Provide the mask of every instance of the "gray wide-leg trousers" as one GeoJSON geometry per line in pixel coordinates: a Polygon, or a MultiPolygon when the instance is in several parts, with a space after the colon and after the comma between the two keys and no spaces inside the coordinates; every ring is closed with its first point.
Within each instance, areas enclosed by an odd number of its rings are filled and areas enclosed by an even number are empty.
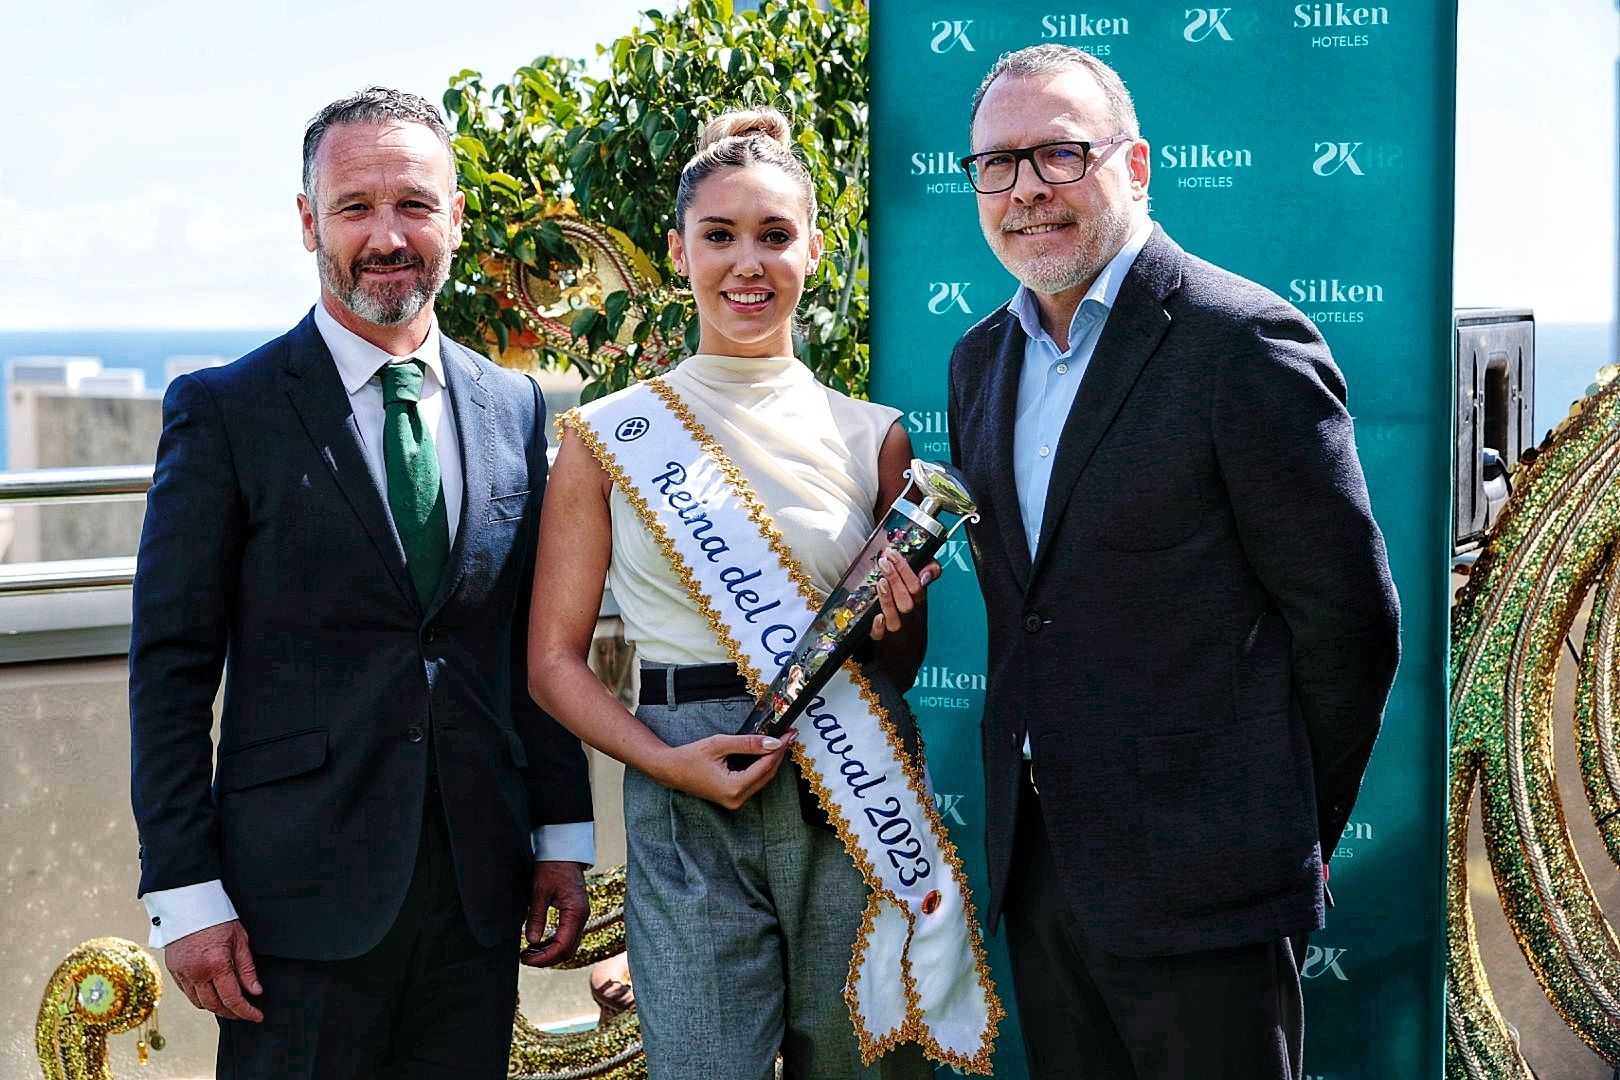
{"type": "MultiPolygon", "coordinates": [[[[778,1053],[782,1055],[784,1080],[866,1080],[932,1077],[932,1072],[914,1044],[898,1048],[864,1069],[843,992],[855,937],[866,900],[866,886],[834,834],[802,820],[794,766],[790,759],[763,790],[736,812],[663,787],[634,769],[625,769],[624,798],[628,844],[627,949],[651,1080],[770,1080],[778,1053]]],[[[750,699],[643,706],[636,715],[670,745],[681,745],[718,733],[734,733],[749,713],[750,699]]]]}

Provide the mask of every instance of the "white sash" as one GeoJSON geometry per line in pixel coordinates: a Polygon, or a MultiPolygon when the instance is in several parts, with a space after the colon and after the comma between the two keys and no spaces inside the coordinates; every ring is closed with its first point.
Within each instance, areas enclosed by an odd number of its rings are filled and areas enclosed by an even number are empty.
{"type": "MultiPolygon", "coordinates": [[[[871,892],[854,948],[845,995],[866,1063],[903,1040],[917,1041],[933,1059],[969,1072],[989,1073],[992,1044],[1003,1010],[993,988],[959,858],[938,816],[923,773],[908,758],[876,694],[852,662],[834,675],[796,723],[795,758],[871,892]]],[[[822,601],[740,471],[663,379],[639,384],[591,406],[589,419],[574,409],[559,419],[559,428],[576,432],[633,507],[758,697],[788,657],[822,601]]]]}

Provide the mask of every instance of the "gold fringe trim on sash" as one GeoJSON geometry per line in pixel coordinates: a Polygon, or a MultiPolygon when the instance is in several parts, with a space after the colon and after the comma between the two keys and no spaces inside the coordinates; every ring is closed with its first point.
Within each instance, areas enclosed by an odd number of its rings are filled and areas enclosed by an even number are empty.
{"type": "Polygon", "coordinates": [[[765,687],[758,672],[744,657],[738,643],[731,637],[714,606],[712,598],[702,591],[685,560],[675,548],[669,536],[642,495],[630,482],[617,460],[576,409],[569,410],[557,419],[556,424],[560,437],[571,430],[590,451],[604,471],[624,495],[646,527],[678,578],[717,636],[718,641],[732,657],[757,694],[765,687]]]}
{"type": "MultiPolygon", "coordinates": [[[[765,508],[739,469],[719,444],[706,430],[672,388],[659,377],[645,384],[670,410],[720,469],[772,550],[778,555],[790,577],[799,588],[811,612],[817,612],[825,598],[798,564],[784,538],[771,521],[765,508]]],[[[755,694],[762,692],[768,687],[760,686],[755,694]]]]}

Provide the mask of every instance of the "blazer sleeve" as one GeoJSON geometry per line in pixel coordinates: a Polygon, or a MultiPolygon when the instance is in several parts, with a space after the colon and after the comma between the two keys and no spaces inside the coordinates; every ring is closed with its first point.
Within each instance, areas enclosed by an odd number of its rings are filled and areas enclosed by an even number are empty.
{"type": "Polygon", "coordinates": [[[1373,518],[1348,411],[1345,385],[1325,342],[1304,316],[1279,301],[1246,321],[1223,368],[1212,413],[1214,443],[1244,551],[1290,633],[1293,680],[1311,748],[1322,856],[1329,859],[1346,825],[1377,736],[1399,657],[1399,608],[1382,536],[1373,518]]]}
{"type": "Polygon", "coordinates": [[[964,348],[964,342],[959,340],[953,349],[948,365],[947,410],[947,430],[951,463],[959,468],[962,463],[958,432],[960,413],[958,404],[960,388],[959,366],[962,362],[961,356],[964,348]]]}
{"type": "Polygon", "coordinates": [[[222,412],[215,398],[194,374],[173,381],[163,403],[163,427],[140,541],[133,592],[129,693],[131,732],[131,798],[140,841],[142,867],[138,893],[175,888],[221,878],[217,820],[211,791],[213,706],[226,654],[245,537],[246,516],[222,412]]]}
{"type": "Polygon", "coordinates": [[[547,825],[592,821],[593,815],[588,763],[581,741],[536,705],[528,691],[527,636],[538,535],[538,522],[548,470],[545,427],[546,412],[538,384],[525,377],[534,394],[533,428],[528,452],[531,486],[530,512],[517,541],[521,555],[511,641],[511,704],[514,725],[523,743],[528,763],[525,777],[529,799],[531,829],[547,825]]]}

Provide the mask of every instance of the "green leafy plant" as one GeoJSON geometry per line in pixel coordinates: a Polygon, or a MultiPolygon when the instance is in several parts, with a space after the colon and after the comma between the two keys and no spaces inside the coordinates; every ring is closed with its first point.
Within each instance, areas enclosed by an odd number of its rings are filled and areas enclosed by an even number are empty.
{"type": "Polygon", "coordinates": [[[542,56],[501,84],[486,86],[480,73],[465,70],[454,77],[444,97],[468,208],[464,242],[438,308],[443,330],[464,341],[482,342],[506,363],[580,369],[586,378],[585,401],[655,372],[653,340],[696,345],[698,326],[689,296],[669,286],[636,295],[617,290],[573,314],[571,342],[551,343],[535,334],[504,290],[512,259],[537,276],[555,275],[579,264],[579,255],[556,221],[569,212],[619,230],[671,280],[666,244],[678,177],[705,121],[730,107],[772,104],[792,116],[799,149],[815,181],[827,251],[804,296],[796,341],[800,357],[823,381],[851,393],[864,393],[868,371],[867,176],[867,13],[862,0],[830,0],[824,6],[769,0],[757,11],[735,12],[729,0],[693,0],[669,13],[648,9],[644,26],[597,50],[610,65],[606,75],[592,78],[578,60],[542,56]]]}

